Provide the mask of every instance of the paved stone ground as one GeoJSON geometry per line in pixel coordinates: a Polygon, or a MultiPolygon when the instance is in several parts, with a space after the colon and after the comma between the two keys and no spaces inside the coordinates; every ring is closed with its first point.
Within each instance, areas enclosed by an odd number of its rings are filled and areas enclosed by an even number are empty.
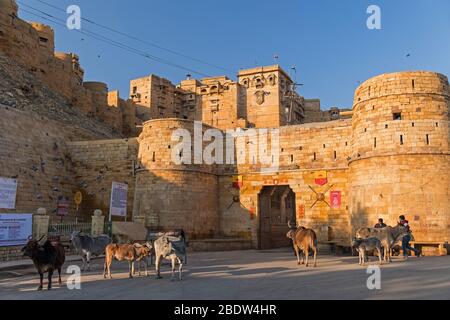
{"type": "MultiPolygon", "coordinates": [[[[185,269],[183,281],[170,281],[169,265],[163,265],[163,279],[157,281],[153,268],[149,277],[142,276],[131,279],[127,278],[127,263],[114,262],[112,268],[114,279],[105,281],[101,274],[102,260],[98,260],[94,263],[92,272],[82,274],[82,290],[68,290],[66,286],[60,287],[56,284],[54,290],[37,292],[38,278],[31,267],[20,270],[0,272],[0,299],[175,299],[179,300],[188,299],[242,299],[246,300],[257,299],[450,299],[450,256],[436,257],[410,258],[407,262],[396,259],[389,265],[383,265],[381,269],[381,290],[368,290],[366,284],[368,276],[366,268],[357,265],[357,257],[320,256],[318,269],[298,267],[292,253],[288,248],[279,250],[200,253],[191,253],[185,269]]],[[[62,281],[68,278],[65,274],[62,281]]]]}

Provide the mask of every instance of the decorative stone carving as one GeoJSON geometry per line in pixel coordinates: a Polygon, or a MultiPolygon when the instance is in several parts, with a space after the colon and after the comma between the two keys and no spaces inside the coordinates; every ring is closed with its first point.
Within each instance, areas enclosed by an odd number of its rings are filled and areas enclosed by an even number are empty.
{"type": "Polygon", "coordinates": [[[253,80],[253,85],[258,89],[264,88],[265,84],[265,78],[262,76],[255,76],[253,80]]]}
{"type": "Polygon", "coordinates": [[[260,105],[264,104],[265,100],[265,96],[270,94],[270,93],[263,90],[261,90],[256,92],[255,93],[256,102],[259,106],[260,105]]]}
{"type": "Polygon", "coordinates": [[[268,76],[267,80],[269,84],[269,85],[273,86],[277,84],[277,79],[276,75],[272,74],[268,76]]]}
{"type": "Polygon", "coordinates": [[[247,88],[251,87],[250,86],[250,80],[247,78],[245,78],[241,80],[241,85],[242,85],[247,88]]]}

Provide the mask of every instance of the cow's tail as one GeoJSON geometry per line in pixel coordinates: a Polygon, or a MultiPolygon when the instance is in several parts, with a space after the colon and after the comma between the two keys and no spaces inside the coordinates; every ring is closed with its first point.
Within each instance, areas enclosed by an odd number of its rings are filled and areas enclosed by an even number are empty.
{"type": "Polygon", "coordinates": [[[313,230],[311,233],[311,244],[310,244],[312,248],[317,248],[318,246],[318,240],[317,235],[313,230]]]}

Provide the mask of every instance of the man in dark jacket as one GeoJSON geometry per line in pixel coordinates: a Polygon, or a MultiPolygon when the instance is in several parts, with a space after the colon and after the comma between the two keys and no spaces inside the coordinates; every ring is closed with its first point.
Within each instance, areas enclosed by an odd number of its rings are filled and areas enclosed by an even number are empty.
{"type": "Polygon", "coordinates": [[[407,249],[408,250],[414,251],[416,256],[420,258],[420,251],[410,246],[411,236],[412,232],[410,228],[409,223],[406,219],[404,215],[399,216],[399,225],[400,225],[404,226],[407,230],[408,233],[402,238],[402,244],[403,254],[405,259],[408,259],[407,249]]]}
{"type": "Polygon", "coordinates": [[[381,217],[378,221],[378,223],[373,227],[376,228],[384,228],[388,226],[384,223],[384,222],[382,218],[381,217]]]}

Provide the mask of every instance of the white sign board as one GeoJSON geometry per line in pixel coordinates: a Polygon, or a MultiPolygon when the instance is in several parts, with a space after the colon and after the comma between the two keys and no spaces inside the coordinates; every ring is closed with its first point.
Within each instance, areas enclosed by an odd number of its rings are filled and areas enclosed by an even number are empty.
{"type": "Polygon", "coordinates": [[[110,216],[115,216],[126,217],[127,213],[127,203],[128,185],[123,183],[113,182],[112,185],[111,195],[110,208],[110,216]]]}
{"type": "Polygon", "coordinates": [[[17,179],[1,178],[0,176],[0,208],[5,209],[15,209],[16,198],[17,190],[17,179]]]}
{"type": "Polygon", "coordinates": [[[0,247],[25,245],[28,241],[28,239],[32,234],[32,223],[33,221],[32,214],[0,214],[0,247]]]}

